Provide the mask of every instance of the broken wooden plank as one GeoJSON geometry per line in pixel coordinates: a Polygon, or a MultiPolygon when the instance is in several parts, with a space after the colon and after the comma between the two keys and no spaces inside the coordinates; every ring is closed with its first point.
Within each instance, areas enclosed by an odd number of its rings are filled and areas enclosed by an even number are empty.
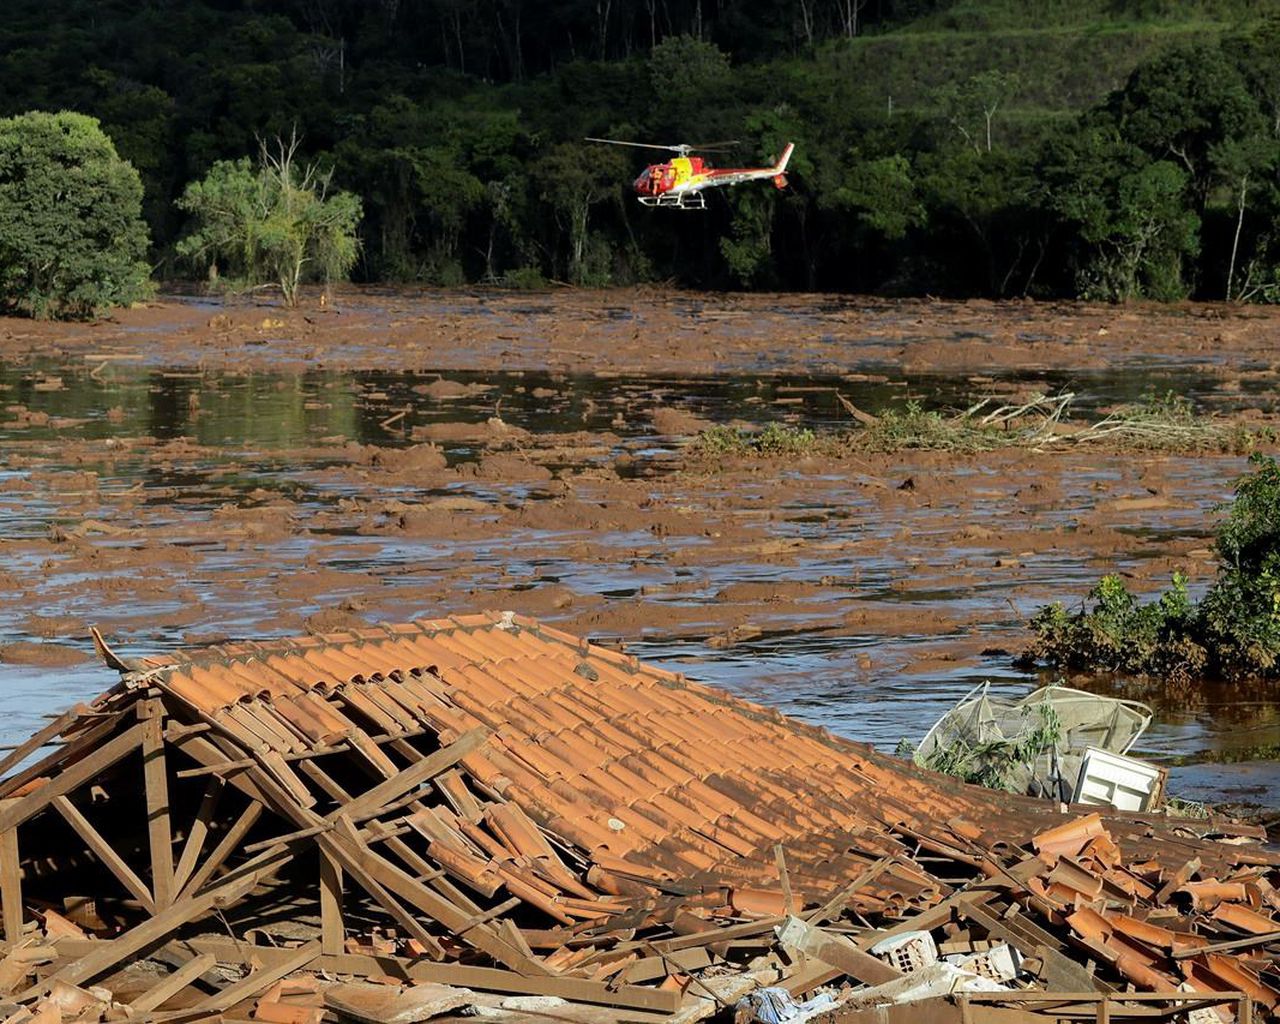
{"type": "Polygon", "coordinates": [[[378,814],[384,806],[452,767],[460,760],[480,747],[488,739],[489,731],[481,726],[463,734],[453,743],[433,753],[368,790],[327,816],[331,821],[342,815],[357,823],[378,814]]]}
{"type": "Polygon", "coordinates": [[[244,770],[258,763],[255,758],[243,758],[233,761],[226,761],[216,764],[204,765],[194,768],[180,770],[175,773],[177,778],[184,779],[202,776],[211,774],[220,776],[224,776],[236,771],[244,770]]]}
{"type": "Polygon", "coordinates": [[[263,804],[252,799],[215,848],[200,867],[193,872],[190,878],[183,886],[182,895],[188,896],[198,891],[226,861],[256,822],[264,809],[263,804]]]}
{"type": "Polygon", "coordinates": [[[705,947],[696,947],[656,956],[650,956],[635,962],[626,967],[621,976],[623,982],[631,984],[659,979],[671,973],[673,967],[679,972],[702,969],[716,963],[723,963],[705,947]]]}
{"type": "Polygon", "coordinates": [[[779,843],[774,846],[775,861],[777,866],[780,886],[783,897],[783,905],[787,915],[796,914],[798,908],[795,905],[793,893],[783,845],[779,843]]]}
{"type": "Polygon", "coordinates": [[[837,891],[826,903],[805,917],[806,921],[816,926],[839,916],[860,889],[872,882],[897,859],[896,855],[886,855],[873,863],[851,882],[837,891]]]}
{"type": "Polygon", "coordinates": [[[10,802],[9,806],[0,811],[0,833],[7,832],[46,808],[59,796],[65,795],[97,777],[102,772],[133,752],[142,744],[143,725],[138,723],[26,794],[10,802]]]}
{"type": "Polygon", "coordinates": [[[58,716],[37,732],[17,746],[0,760],[0,779],[11,769],[22,762],[31,754],[40,749],[61,735],[68,726],[77,722],[81,716],[89,712],[89,708],[82,703],[76,706],[58,716]]]}
{"type": "Polygon", "coordinates": [[[224,787],[224,781],[216,777],[209,780],[202,800],[187,836],[174,873],[174,888],[176,892],[181,892],[194,871],[205,841],[224,787]]]}
{"type": "Polygon", "coordinates": [[[792,916],[778,930],[779,941],[785,947],[794,949],[839,969],[854,979],[873,986],[900,978],[903,973],[861,949],[842,936],[823,931],[800,918],[792,916]]]}
{"type": "Polygon", "coordinates": [[[134,999],[128,1004],[135,1014],[145,1013],[157,1008],[193,982],[216,964],[216,959],[212,954],[204,953],[193,958],[134,999]]]}
{"type": "Polygon", "coordinates": [[[34,780],[58,774],[64,765],[73,763],[98,747],[99,742],[117,729],[121,715],[117,713],[99,717],[96,723],[83,730],[58,749],[0,782],[0,798],[27,788],[34,780]]]}
{"type": "Polygon", "coordinates": [[[337,955],[345,952],[345,939],[343,881],[342,869],[332,857],[321,851],[320,856],[320,896],[322,953],[337,955]]]}
{"type": "MultiPolygon", "coordinates": [[[[206,735],[188,732],[175,737],[172,742],[177,749],[203,766],[208,766],[225,763],[229,757],[210,738],[213,734],[206,735]]],[[[230,773],[225,778],[226,782],[253,800],[266,804],[266,799],[261,790],[253,780],[250,771],[230,773]]]]}
{"type": "MultiPolygon", "coordinates": [[[[408,980],[451,985],[498,993],[558,996],[567,1000],[672,1014],[679,1008],[682,996],[678,991],[624,984],[613,986],[606,982],[556,975],[529,977],[510,970],[453,963],[441,964],[392,956],[373,956],[358,954],[343,954],[338,956],[322,955],[315,962],[315,968],[341,974],[369,977],[389,976],[408,980]]],[[[251,959],[266,966],[277,964],[290,954],[291,950],[255,945],[216,936],[201,936],[186,940],[186,945],[196,951],[213,953],[220,962],[243,963],[251,959]]]]}
{"type": "MultiPolygon", "coordinates": [[[[681,950],[753,937],[771,932],[778,926],[786,922],[786,916],[775,916],[728,926],[713,928],[661,940],[654,941],[652,945],[662,952],[669,953],[681,950]]],[[[624,943],[619,948],[639,947],[641,943],[624,943]]]]}
{"type": "Polygon", "coordinates": [[[1280,941],[1280,931],[1273,931],[1268,933],[1258,934],[1232,940],[1219,942],[1199,947],[1191,947],[1173,950],[1170,955],[1175,960],[1187,959],[1203,954],[1233,951],[1280,941]]]}
{"type": "Polygon", "coordinates": [[[221,1011],[228,1010],[241,1001],[257,995],[282,978],[309,965],[322,954],[321,943],[312,942],[296,950],[284,950],[288,955],[273,966],[255,972],[197,1003],[193,1009],[215,1009],[221,1011]]]}
{"type": "MultiPolygon", "coordinates": [[[[9,944],[17,943],[22,937],[24,915],[23,911],[22,880],[17,829],[16,824],[0,832],[0,919],[3,923],[4,939],[9,944]]],[[[0,808],[13,803],[12,800],[0,801],[0,808]]]]}
{"type": "Polygon", "coordinates": [[[246,845],[242,848],[245,853],[254,853],[278,844],[287,844],[311,837],[330,830],[334,827],[329,821],[315,825],[246,845]]]}

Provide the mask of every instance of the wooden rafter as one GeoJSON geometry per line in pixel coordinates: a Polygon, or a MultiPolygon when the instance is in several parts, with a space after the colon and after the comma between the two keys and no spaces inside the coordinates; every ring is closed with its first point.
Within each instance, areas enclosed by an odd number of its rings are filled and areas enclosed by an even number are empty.
{"type": "Polygon", "coordinates": [[[172,903],[175,890],[175,879],[173,855],[173,839],[170,818],[170,807],[163,727],[164,711],[160,700],[152,697],[139,706],[144,716],[142,737],[145,792],[154,902],[157,908],[164,908],[172,903]]]}
{"type": "MultiPolygon", "coordinates": [[[[0,916],[2,920],[5,942],[16,943],[22,937],[23,923],[22,882],[17,831],[16,826],[0,831],[0,916]]],[[[1,806],[15,801],[0,801],[1,806]]]]}
{"type": "Polygon", "coordinates": [[[153,894],[120,854],[111,846],[67,796],[55,797],[52,805],[79,836],[94,855],[149,912],[154,913],[156,909],[153,894]]]}
{"type": "Polygon", "coordinates": [[[59,796],[64,795],[95,779],[107,769],[135,751],[142,744],[143,724],[137,724],[102,745],[32,791],[12,801],[0,813],[0,834],[14,828],[49,806],[59,796]]]}
{"type": "Polygon", "coordinates": [[[177,865],[174,871],[174,891],[181,891],[194,871],[205,842],[225,784],[220,777],[215,776],[208,781],[202,801],[188,833],[177,865]]]}

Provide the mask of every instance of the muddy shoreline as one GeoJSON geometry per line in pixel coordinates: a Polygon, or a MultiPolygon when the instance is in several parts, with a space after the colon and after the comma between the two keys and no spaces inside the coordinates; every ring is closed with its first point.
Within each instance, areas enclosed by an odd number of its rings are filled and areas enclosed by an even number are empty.
{"type": "Polygon", "coordinates": [[[91,324],[59,325],[7,319],[0,328],[0,359],[20,360],[33,354],[220,369],[379,368],[386,370],[550,370],[568,373],[847,373],[870,367],[945,373],[1068,368],[1080,370],[1173,365],[1229,375],[1266,373],[1275,370],[1274,340],[1280,322],[1275,308],[1203,304],[1109,306],[1075,303],[903,300],[793,294],[728,294],[632,290],[537,292],[346,289],[322,306],[313,293],[299,310],[286,310],[277,303],[174,295],[91,324]]]}
{"type": "MultiPolygon", "coordinates": [[[[1213,577],[1212,514],[1246,464],[1239,454],[1102,450],[868,453],[780,458],[691,458],[688,440],[706,425],[778,422],[823,431],[852,429],[834,396],[837,389],[870,410],[1071,386],[1085,415],[1158,386],[1189,395],[1208,414],[1271,424],[1278,390],[1271,348],[1280,313],[1209,306],[1130,308],[617,293],[349,293],[299,311],[174,299],[91,325],[0,321],[0,380],[5,460],[0,476],[0,704],[6,712],[5,738],[25,736],[41,714],[98,691],[111,677],[92,660],[87,627],[96,623],[126,652],[497,608],[532,614],[884,747],[918,734],[960,695],[985,678],[1007,692],[1025,692],[1036,680],[1011,668],[1031,611],[1047,601],[1079,602],[1100,574],[1120,570],[1137,590],[1156,591],[1179,569],[1200,589],[1213,577]]],[[[1187,794],[1277,806],[1277,766],[1249,754],[1280,743],[1280,700],[1234,687],[1172,693],[1146,688],[1160,715],[1143,751],[1181,764],[1173,772],[1187,794]]]]}

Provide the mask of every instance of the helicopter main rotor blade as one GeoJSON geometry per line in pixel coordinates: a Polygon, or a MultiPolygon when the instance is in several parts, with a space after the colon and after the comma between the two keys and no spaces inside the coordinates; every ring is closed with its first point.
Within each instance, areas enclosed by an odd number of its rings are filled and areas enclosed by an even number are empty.
{"type": "Polygon", "coordinates": [[[680,152],[690,147],[655,144],[650,144],[619,140],[589,137],[584,137],[584,141],[588,141],[600,143],[663,150],[675,152],[680,152]]]}
{"type": "Polygon", "coordinates": [[[711,151],[730,148],[741,144],[740,140],[727,140],[703,144],[692,144],[685,147],[690,150],[697,151],[711,151]]]}

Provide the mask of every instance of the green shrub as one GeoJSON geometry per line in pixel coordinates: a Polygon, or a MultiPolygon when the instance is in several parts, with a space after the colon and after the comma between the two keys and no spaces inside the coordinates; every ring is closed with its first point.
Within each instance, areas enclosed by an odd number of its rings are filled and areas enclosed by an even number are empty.
{"type": "Polygon", "coordinates": [[[691,443],[695,454],[711,456],[717,455],[744,454],[751,450],[750,435],[743,431],[726,425],[715,425],[699,433],[691,443]]]}
{"type": "Polygon", "coordinates": [[[837,438],[820,438],[813,430],[772,422],[757,433],[723,425],[713,426],[699,433],[690,446],[695,456],[721,456],[726,455],[769,456],[809,455],[823,453],[832,454],[842,446],[837,438]]]}
{"type": "Polygon", "coordinates": [[[147,231],[141,215],[143,188],[136,169],[118,156],[113,144],[94,118],[71,112],[48,113],[35,111],[0,120],[0,306],[36,317],[85,317],[112,306],[128,305],[148,293],[147,231]]]}
{"type": "Polygon", "coordinates": [[[256,167],[248,159],[216,162],[203,180],[189,183],[177,205],[192,216],[193,228],[177,245],[177,253],[198,266],[208,267],[213,278],[228,274],[236,287],[255,287],[270,283],[278,285],[287,305],[297,306],[300,286],[305,279],[329,282],[346,277],[355,263],[360,249],[356,230],[363,212],[360,198],[350,193],[330,190],[331,173],[298,161],[299,139],[295,133],[289,140],[277,139],[274,149],[263,142],[256,167]]]}
{"type": "Polygon", "coordinates": [[[537,267],[527,266],[509,270],[502,276],[501,281],[502,286],[516,290],[527,291],[535,291],[546,290],[549,286],[547,279],[537,267]]]}
{"type": "Polygon", "coordinates": [[[1156,601],[1140,605],[1118,576],[1105,576],[1090,594],[1086,606],[1071,614],[1059,602],[1042,608],[1030,621],[1037,637],[1022,657],[1026,661],[1042,660],[1077,671],[1107,671],[1160,677],[1175,683],[1201,678],[1268,678],[1280,675],[1280,469],[1273,458],[1255,453],[1250,460],[1256,471],[1237,480],[1235,497],[1218,532],[1216,546],[1221,562],[1216,580],[1198,605],[1190,601],[1185,578],[1175,573],[1172,587],[1156,601]]]}
{"type": "Polygon", "coordinates": [[[761,454],[774,455],[807,454],[813,452],[819,441],[813,430],[784,425],[776,422],[768,424],[755,440],[755,447],[761,454]]]}
{"type": "Polygon", "coordinates": [[[1105,576],[1090,593],[1093,609],[1070,614],[1059,602],[1041,609],[1031,622],[1038,635],[1033,655],[1074,671],[1110,671],[1135,675],[1157,675],[1174,680],[1192,678],[1204,672],[1209,654],[1193,636],[1195,612],[1187,591],[1185,577],[1175,573],[1172,588],[1156,601],[1140,605],[1117,575],[1105,576]]]}

